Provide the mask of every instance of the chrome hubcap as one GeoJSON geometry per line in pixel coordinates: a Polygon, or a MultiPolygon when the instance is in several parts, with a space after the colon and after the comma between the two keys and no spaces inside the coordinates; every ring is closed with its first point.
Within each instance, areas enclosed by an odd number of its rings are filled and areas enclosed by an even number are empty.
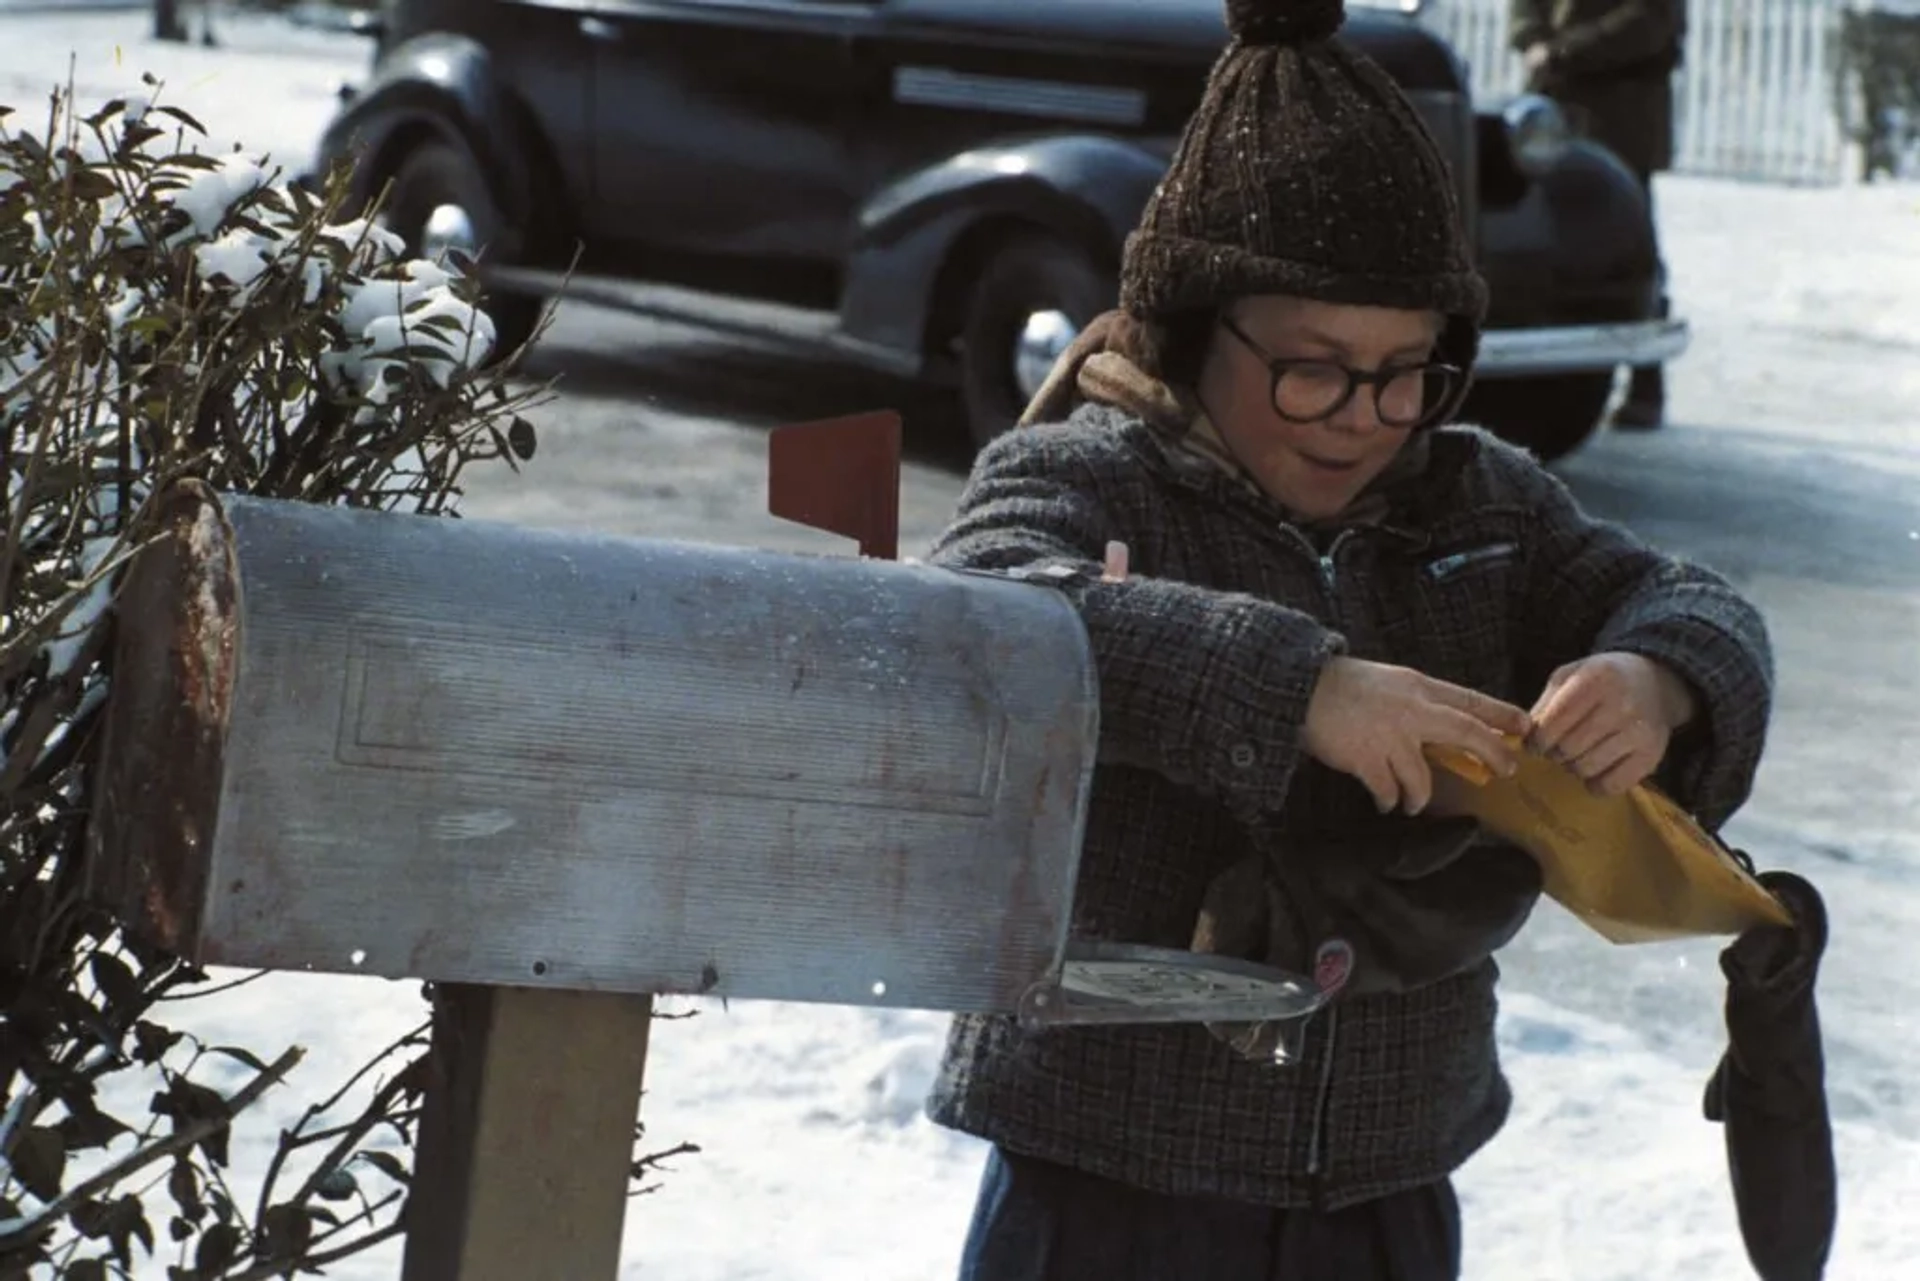
{"type": "Polygon", "coordinates": [[[1056,309],[1033,314],[1027,320],[1015,342],[1014,359],[1015,382],[1024,398],[1031,400],[1038,392],[1060,357],[1078,336],[1079,329],[1066,314],[1056,309]]]}
{"type": "Polygon", "coordinates": [[[470,258],[476,257],[478,252],[477,236],[472,219],[465,209],[455,204],[443,204],[436,207],[429,216],[422,231],[420,256],[429,259],[439,259],[450,249],[470,258]]]}

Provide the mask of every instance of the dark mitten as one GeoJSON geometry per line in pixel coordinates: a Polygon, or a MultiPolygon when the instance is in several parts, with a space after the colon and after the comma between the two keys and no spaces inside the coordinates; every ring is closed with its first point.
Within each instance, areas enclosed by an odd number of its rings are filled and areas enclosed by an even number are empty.
{"type": "MultiPolygon", "coordinates": [[[[1191,950],[1259,962],[1298,974],[1313,974],[1323,946],[1338,940],[1351,950],[1352,964],[1340,992],[1341,997],[1421,988],[1472,968],[1512,939],[1536,903],[1542,882],[1536,862],[1509,846],[1480,844],[1474,820],[1384,816],[1333,838],[1299,842],[1282,851],[1266,840],[1262,851],[1230,867],[1208,887],[1191,950]]],[[[1286,1024],[1212,1024],[1209,1029],[1247,1056],[1270,1062],[1285,1045],[1286,1024]]]]}
{"type": "Polygon", "coordinates": [[[1295,894],[1310,948],[1329,937],[1345,938],[1356,954],[1348,994],[1407,991],[1429,985],[1474,967],[1513,937],[1532,910],[1541,886],[1537,863],[1517,849],[1484,841],[1474,818],[1374,814],[1345,824],[1338,831],[1296,842],[1270,856],[1286,888],[1295,894]]]}
{"type": "Polygon", "coordinates": [[[1524,852],[1506,844],[1470,840],[1461,853],[1420,876],[1364,872],[1361,860],[1342,861],[1337,847],[1322,865],[1321,898],[1327,909],[1329,931],[1348,940],[1355,951],[1354,978],[1348,993],[1402,992],[1428,986],[1476,967],[1513,939],[1536,906],[1543,884],[1539,864],[1524,852]]]}
{"type": "MultiPolygon", "coordinates": [[[[1193,952],[1267,964],[1298,974],[1307,974],[1307,939],[1293,906],[1285,899],[1265,857],[1254,853],[1233,864],[1209,885],[1201,908],[1190,948],[1193,952]]],[[[1237,1053],[1260,1062],[1281,1063],[1292,1058],[1291,1030],[1282,1021],[1206,1024],[1208,1032],[1228,1043],[1237,1053]]]]}
{"type": "Polygon", "coordinates": [[[1824,1078],[1824,1055],[1815,998],[1817,971],[1827,943],[1828,925],[1823,900],[1813,885],[1787,872],[1766,872],[1759,880],[1787,906],[1796,922],[1792,927],[1760,926],[1744,932],[1722,953],[1721,965],[1728,982],[1726,1012],[1729,1046],[1708,1086],[1704,1107],[1709,1120],[1724,1123],[1730,1175],[1742,1235],[1750,1261],[1763,1281],[1815,1281],[1822,1276],[1831,1247],[1837,1212],[1837,1179],[1824,1078]]]}

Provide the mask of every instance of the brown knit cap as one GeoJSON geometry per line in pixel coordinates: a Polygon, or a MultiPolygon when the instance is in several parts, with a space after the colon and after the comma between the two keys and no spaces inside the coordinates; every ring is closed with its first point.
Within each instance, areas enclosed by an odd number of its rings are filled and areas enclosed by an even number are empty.
{"type": "Polygon", "coordinates": [[[1190,120],[1167,173],[1124,248],[1120,304],[1138,318],[1151,320],[1219,308],[1237,296],[1283,294],[1329,302],[1436,310],[1450,319],[1441,343],[1441,358],[1472,367],[1488,288],[1474,265],[1449,170],[1428,130],[1400,89],[1376,63],[1333,37],[1344,21],[1343,0],[1226,0],[1231,43],[1212,69],[1203,101],[1190,120]]]}

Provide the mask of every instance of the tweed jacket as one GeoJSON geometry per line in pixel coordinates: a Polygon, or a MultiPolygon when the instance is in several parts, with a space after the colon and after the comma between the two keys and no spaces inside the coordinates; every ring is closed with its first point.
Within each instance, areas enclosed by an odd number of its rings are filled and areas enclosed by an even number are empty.
{"type": "MultiPolygon", "coordinates": [[[[1324,663],[1341,653],[1405,666],[1527,705],[1557,666],[1602,649],[1641,653],[1677,671],[1697,692],[1701,714],[1670,750],[1657,781],[1711,829],[1745,801],[1763,744],[1771,697],[1771,654],[1762,618],[1718,574],[1657,553],[1622,528],[1587,517],[1563,485],[1522,452],[1475,428],[1433,431],[1425,467],[1390,487],[1386,517],[1363,525],[1309,529],[1137,418],[1092,402],[1061,423],[1018,429],[986,447],[931,561],[982,572],[1053,570],[1088,629],[1100,683],[1101,733],[1072,924],[1075,936],[1187,948],[1208,883],[1255,848],[1255,831],[1278,831],[1305,845],[1378,816],[1363,787],[1306,756],[1299,745],[1308,702],[1324,663]],[[1102,582],[1102,556],[1110,539],[1128,544],[1131,575],[1102,582]]],[[[1198,1026],[1024,1030],[1005,1016],[956,1017],[927,1110],[934,1121],[1027,1154],[1163,1193],[1213,1195],[1275,1206],[1346,1206],[1447,1177],[1500,1129],[1511,1103],[1494,1044],[1496,967],[1491,957],[1412,991],[1349,996],[1308,1024],[1301,1059],[1284,1067],[1247,1060],[1198,1026]]]]}

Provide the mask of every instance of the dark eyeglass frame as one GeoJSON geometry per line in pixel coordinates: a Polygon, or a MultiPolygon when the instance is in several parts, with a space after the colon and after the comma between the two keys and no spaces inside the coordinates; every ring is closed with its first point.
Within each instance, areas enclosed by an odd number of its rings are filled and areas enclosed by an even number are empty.
{"type": "Polygon", "coordinates": [[[1289,422],[1303,425],[1325,421],[1342,411],[1362,385],[1375,388],[1375,412],[1382,424],[1400,430],[1418,431],[1434,426],[1445,413],[1450,395],[1439,398],[1440,404],[1423,403],[1421,414],[1409,421],[1396,421],[1386,416],[1379,394],[1389,383],[1412,374],[1420,374],[1424,382],[1428,375],[1444,375],[1448,380],[1449,394],[1466,373],[1460,367],[1444,362],[1429,361],[1414,365],[1391,366],[1371,371],[1356,369],[1327,358],[1277,358],[1248,336],[1231,315],[1221,314],[1220,325],[1267,365],[1270,377],[1269,401],[1277,415],[1289,422]],[[1287,412],[1280,404],[1280,381],[1289,370],[1305,366],[1338,369],[1346,379],[1345,391],[1324,411],[1305,417],[1287,412]]]}

